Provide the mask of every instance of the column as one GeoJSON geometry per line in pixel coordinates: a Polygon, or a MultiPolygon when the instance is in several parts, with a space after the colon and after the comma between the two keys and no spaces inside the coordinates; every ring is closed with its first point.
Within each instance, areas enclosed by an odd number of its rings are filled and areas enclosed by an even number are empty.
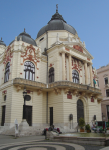
{"type": "Polygon", "coordinates": [[[62,52],[62,80],[65,80],[65,52],[62,52]]]}
{"type": "Polygon", "coordinates": [[[72,81],[72,69],[71,60],[71,56],[70,53],[68,57],[69,61],[69,81],[73,82],[72,81]]]}
{"type": "Polygon", "coordinates": [[[90,62],[90,81],[92,88],[93,86],[93,82],[92,69],[92,64],[90,62]]]}
{"type": "Polygon", "coordinates": [[[87,69],[87,62],[85,62],[85,84],[88,84],[88,80],[87,69]]]}

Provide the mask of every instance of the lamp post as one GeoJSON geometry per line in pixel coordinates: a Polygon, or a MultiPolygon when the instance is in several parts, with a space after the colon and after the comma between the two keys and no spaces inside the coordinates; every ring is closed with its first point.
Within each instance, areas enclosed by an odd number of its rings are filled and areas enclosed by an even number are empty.
{"type": "Polygon", "coordinates": [[[26,119],[26,115],[25,108],[26,104],[25,106],[25,101],[26,101],[25,97],[27,94],[26,88],[25,90],[24,88],[23,95],[24,100],[23,111],[23,119],[26,119]]]}

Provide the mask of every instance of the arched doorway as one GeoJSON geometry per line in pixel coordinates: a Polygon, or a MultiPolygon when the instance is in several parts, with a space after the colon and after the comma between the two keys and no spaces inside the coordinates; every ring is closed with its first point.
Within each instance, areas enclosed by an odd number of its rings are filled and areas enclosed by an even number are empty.
{"type": "Polygon", "coordinates": [[[77,121],[78,123],[80,118],[84,118],[84,106],[82,100],[79,99],[77,102],[77,121]]]}

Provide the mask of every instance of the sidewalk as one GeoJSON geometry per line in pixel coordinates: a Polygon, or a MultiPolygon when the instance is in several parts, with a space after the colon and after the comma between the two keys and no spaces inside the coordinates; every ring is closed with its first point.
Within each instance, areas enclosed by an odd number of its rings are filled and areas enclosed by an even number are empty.
{"type": "Polygon", "coordinates": [[[41,140],[45,140],[45,136],[33,136],[21,137],[17,137],[16,140],[14,136],[0,135],[0,145],[3,144],[9,144],[7,143],[11,144],[9,143],[22,142],[28,141],[41,140]]]}

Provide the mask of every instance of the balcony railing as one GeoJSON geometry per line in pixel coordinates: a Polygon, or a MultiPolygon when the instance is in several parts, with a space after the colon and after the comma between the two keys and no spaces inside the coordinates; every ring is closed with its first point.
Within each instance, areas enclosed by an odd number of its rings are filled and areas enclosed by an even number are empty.
{"type": "Polygon", "coordinates": [[[23,86],[27,86],[31,87],[29,86],[36,88],[46,89],[59,88],[69,88],[73,90],[84,91],[86,91],[90,93],[101,94],[101,90],[93,87],[91,87],[87,85],[80,84],[74,83],[70,81],[59,81],[47,84],[40,82],[28,80],[21,78],[16,78],[13,80],[13,84],[16,85],[23,86]]]}
{"type": "Polygon", "coordinates": [[[42,88],[46,88],[48,86],[44,83],[43,83],[35,81],[28,80],[21,78],[16,78],[13,80],[13,84],[16,85],[22,85],[20,86],[24,85],[22,86],[28,86],[42,88]]]}

